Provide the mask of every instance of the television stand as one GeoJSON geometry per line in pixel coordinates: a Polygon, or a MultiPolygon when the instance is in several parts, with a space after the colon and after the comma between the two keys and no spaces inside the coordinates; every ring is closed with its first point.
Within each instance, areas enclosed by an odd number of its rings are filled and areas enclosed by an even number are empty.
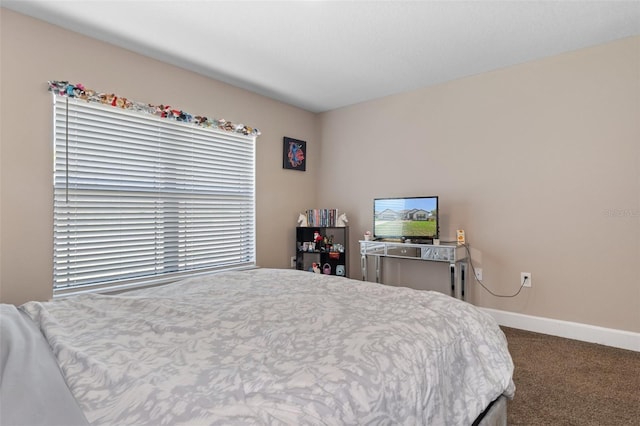
{"type": "Polygon", "coordinates": [[[451,296],[463,300],[465,299],[465,288],[467,268],[467,257],[465,247],[458,245],[441,245],[378,241],[366,241],[360,240],[360,245],[362,276],[364,281],[368,281],[368,257],[373,256],[375,260],[375,282],[381,283],[383,258],[395,258],[447,263],[450,269],[450,276],[451,296]]]}

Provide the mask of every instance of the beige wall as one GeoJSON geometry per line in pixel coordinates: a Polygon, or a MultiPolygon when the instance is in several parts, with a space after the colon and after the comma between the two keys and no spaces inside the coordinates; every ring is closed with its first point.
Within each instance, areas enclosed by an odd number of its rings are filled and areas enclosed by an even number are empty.
{"type": "MultiPolygon", "coordinates": [[[[357,250],[357,238],[372,225],[372,198],[383,196],[440,195],[443,239],[453,239],[456,228],[464,228],[477,266],[482,267],[484,283],[496,293],[507,294],[517,291],[521,272],[532,272],[532,289],[525,289],[517,298],[503,299],[492,296],[475,284],[469,289],[469,298],[474,304],[503,310],[636,332],[640,331],[640,101],[640,36],[615,42],[328,112],[321,115],[322,143],[320,202],[336,205],[350,213],[352,249],[357,250]]],[[[447,271],[413,261],[389,262],[384,275],[385,282],[424,288],[441,287],[447,271]]],[[[358,258],[351,258],[352,271],[359,270],[358,258]]]]}
{"type": "MultiPolygon", "coordinates": [[[[456,228],[465,228],[477,266],[482,267],[485,284],[497,293],[512,293],[517,289],[521,270],[533,273],[533,286],[512,299],[497,299],[475,285],[468,290],[469,299],[477,305],[532,315],[640,332],[640,281],[637,267],[640,255],[640,40],[636,37],[325,113],[319,116],[52,26],[1,8],[0,85],[1,190],[0,195],[0,301],[14,303],[51,297],[51,105],[45,82],[51,79],[66,79],[99,90],[112,91],[142,102],[172,104],[188,111],[243,122],[263,130],[257,145],[258,264],[270,267],[287,267],[291,255],[296,213],[310,207],[337,207],[348,213],[351,227],[351,276],[359,279],[358,238],[372,223],[372,199],[379,196],[440,195],[442,208],[441,229],[444,239],[453,237],[456,228]],[[306,173],[281,170],[281,143],[283,135],[308,140],[309,162],[306,173]]],[[[446,291],[446,269],[418,262],[398,261],[387,264],[384,279],[389,283],[446,291]]]]}
{"type": "Polygon", "coordinates": [[[50,298],[52,293],[52,118],[51,96],[45,83],[49,80],[68,80],[100,91],[111,92],[142,102],[172,105],[191,113],[232,120],[260,128],[262,133],[257,142],[257,261],[260,266],[288,267],[290,256],[294,254],[295,226],[296,213],[316,204],[315,178],[318,174],[319,146],[319,131],[317,115],[269,99],[62,29],[5,9],[0,9],[1,30],[0,61],[1,172],[0,179],[0,300],[5,303],[21,303],[28,300],[50,298]],[[282,136],[306,140],[309,157],[306,173],[282,169],[282,136]]]}

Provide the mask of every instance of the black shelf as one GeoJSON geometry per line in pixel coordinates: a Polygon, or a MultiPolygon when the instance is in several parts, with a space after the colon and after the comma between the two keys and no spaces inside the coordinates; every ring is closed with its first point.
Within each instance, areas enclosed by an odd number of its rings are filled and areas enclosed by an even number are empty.
{"type": "Polygon", "coordinates": [[[314,262],[320,269],[321,273],[348,277],[348,237],[349,227],[296,227],[296,269],[310,271],[314,262]],[[315,249],[309,249],[309,245],[314,242],[314,235],[317,231],[323,238],[322,244],[317,248],[318,242],[315,249]],[[324,242],[326,236],[327,242],[324,242]]]}

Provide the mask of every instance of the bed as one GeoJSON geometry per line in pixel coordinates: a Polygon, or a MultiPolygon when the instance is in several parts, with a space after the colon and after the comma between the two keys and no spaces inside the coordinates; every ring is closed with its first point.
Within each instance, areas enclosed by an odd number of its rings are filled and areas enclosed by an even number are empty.
{"type": "Polygon", "coordinates": [[[505,399],[514,396],[513,365],[503,332],[489,315],[462,301],[437,292],[414,290],[300,271],[259,268],[252,270],[220,273],[184,280],[173,284],[114,295],[87,294],[44,302],[30,302],[18,307],[2,305],[2,375],[0,424],[138,425],[218,424],[223,425],[443,425],[506,424],[505,399]]]}

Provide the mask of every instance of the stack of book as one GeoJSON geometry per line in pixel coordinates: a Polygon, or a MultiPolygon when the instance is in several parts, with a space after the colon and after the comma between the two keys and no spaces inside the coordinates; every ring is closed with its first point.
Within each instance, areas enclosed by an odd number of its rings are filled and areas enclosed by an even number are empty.
{"type": "Polygon", "coordinates": [[[309,227],[335,227],[338,216],[338,209],[308,209],[307,212],[307,221],[309,227]]]}

